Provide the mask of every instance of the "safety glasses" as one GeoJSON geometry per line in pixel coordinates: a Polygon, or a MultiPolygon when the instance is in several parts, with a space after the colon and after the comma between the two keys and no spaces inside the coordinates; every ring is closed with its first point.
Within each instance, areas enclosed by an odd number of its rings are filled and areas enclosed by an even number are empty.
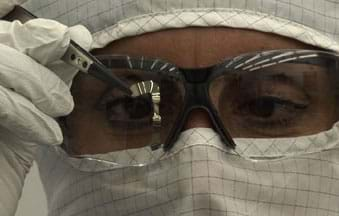
{"type": "MultiPolygon", "coordinates": [[[[80,99],[75,96],[76,107],[74,112],[79,118],[70,118],[68,125],[71,133],[78,124],[74,123],[86,115],[96,113],[96,118],[101,120],[109,132],[109,141],[101,141],[99,137],[95,143],[86,141],[84,133],[73,133],[71,138],[64,147],[70,155],[90,155],[135,150],[146,148],[152,151],[162,148],[165,152],[172,148],[181,132],[189,114],[194,109],[203,109],[208,113],[213,124],[214,129],[228,148],[232,149],[236,148],[235,138],[283,138],[296,137],[316,134],[329,129],[338,119],[339,114],[338,110],[339,94],[338,55],[328,52],[312,50],[272,50],[261,52],[244,54],[210,67],[197,69],[179,68],[173,64],[159,59],[139,58],[124,56],[98,56],[98,59],[123,81],[129,85],[132,95],[127,94],[118,89],[112,88],[107,88],[94,104],[90,99],[80,99]]],[[[73,88],[78,88],[76,81],[73,88]]]]}

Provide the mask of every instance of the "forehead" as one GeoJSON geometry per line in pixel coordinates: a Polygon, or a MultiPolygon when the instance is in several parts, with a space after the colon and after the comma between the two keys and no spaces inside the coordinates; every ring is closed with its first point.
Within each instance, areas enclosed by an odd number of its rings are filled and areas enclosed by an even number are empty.
{"type": "Polygon", "coordinates": [[[95,55],[106,54],[119,54],[135,56],[155,57],[172,62],[181,67],[202,67],[214,64],[223,59],[238,55],[243,53],[276,49],[316,49],[316,48],[293,39],[273,34],[251,30],[240,29],[220,27],[209,27],[205,28],[194,27],[179,29],[172,29],[149,33],[133,37],[126,38],[113,42],[104,48],[93,51],[95,55]]]}

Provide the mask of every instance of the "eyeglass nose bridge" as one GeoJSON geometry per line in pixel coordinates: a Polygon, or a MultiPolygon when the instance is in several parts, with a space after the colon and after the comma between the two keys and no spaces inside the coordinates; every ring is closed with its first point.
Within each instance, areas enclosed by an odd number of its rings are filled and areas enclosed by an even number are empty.
{"type": "Polygon", "coordinates": [[[201,109],[207,112],[212,124],[213,128],[220,136],[225,145],[233,149],[235,148],[235,144],[233,140],[221,121],[219,116],[217,112],[213,107],[209,99],[208,86],[208,82],[199,82],[197,83],[187,82],[185,86],[186,93],[185,98],[185,103],[182,115],[178,119],[176,123],[175,122],[176,128],[172,132],[164,147],[165,150],[169,150],[174,144],[188,119],[189,115],[193,110],[197,109],[201,109]]]}

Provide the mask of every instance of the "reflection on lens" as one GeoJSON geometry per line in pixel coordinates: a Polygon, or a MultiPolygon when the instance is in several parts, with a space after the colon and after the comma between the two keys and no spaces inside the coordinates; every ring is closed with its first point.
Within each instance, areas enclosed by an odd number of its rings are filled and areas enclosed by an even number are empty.
{"type": "MultiPolygon", "coordinates": [[[[107,89],[96,84],[94,88],[90,88],[94,83],[86,83],[86,87],[82,88],[83,95],[78,95],[74,93],[76,107],[73,112],[68,118],[68,124],[69,130],[72,135],[69,141],[68,147],[70,152],[75,155],[92,154],[99,154],[163,144],[182,109],[183,103],[183,87],[181,83],[173,79],[166,76],[161,76],[154,73],[140,70],[124,69],[114,71],[122,81],[128,83],[133,94],[129,95],[115,88],[107,89]],[[78,132],[87,130],[88,134],[78,132]]],[[[80,88],[82,81],[77,80],[73,89],[80,88]]],[[[84,82],[89,82],[90,77],[83,77],[84,82]]]]}
{"type": "Polygon", "coordinates": [[[153,104],[150,94],[145,94],[147,95],[143,95],[135,97],[126,96],[123,98],[115,98],[105,104],[106,106],[107,119],[112,122],[112,127],[124,127],[124,124],[128,124],[132,127],[139,127],[143,124],[149,125],[150,118],[153,114],[153,104]]]}
{"type": "Polygon", "coordinates": [[[210,86],[210,94],[212,102],[219,114],[225,127],[229,132],[233,138],[267,138],[294,137],[315,134],[329,129],[338,120],[337,115],[337,77],[328,67],[301,63],[285,63],[249,72],[243,71],[236,71],[231,73],[227,73],[215,79],[210,86]]]}

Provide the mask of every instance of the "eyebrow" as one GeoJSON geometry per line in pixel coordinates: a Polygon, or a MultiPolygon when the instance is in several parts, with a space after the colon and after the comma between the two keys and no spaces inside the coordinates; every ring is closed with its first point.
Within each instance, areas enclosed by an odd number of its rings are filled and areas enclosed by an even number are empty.
{"type": "MultiPolygon", "coordinates": [[[[308,74],[309,70],[305,70],[308,68],[301,68],[302,70],[295,71],[299,68],[295,68],[293,67],[291,68],[287,66],[286,68],[275,68],[277,67],[264,68],[257,72],[258,75],[263,77],[267,77],[267,80],[278,81],[282,83],[289,84],[298,85],[301,89],[305,82],[305,75],[308,74]],[[283,71],[281,70],[284,69],[283,71]]],[[[318,72],[319,71],[311,70],[314,72],[318,72]]]]}
{"type": "Polygon", "coordinates": [[[289,76],[284,73],[279,72],[281,73],[267,75],[267,76],[264,75],[265,80],[269,80],[276,81],[283,83],[290,84],[297,84],[296,80],[294,78],[293,80],[294,76],[289,76]]]}

